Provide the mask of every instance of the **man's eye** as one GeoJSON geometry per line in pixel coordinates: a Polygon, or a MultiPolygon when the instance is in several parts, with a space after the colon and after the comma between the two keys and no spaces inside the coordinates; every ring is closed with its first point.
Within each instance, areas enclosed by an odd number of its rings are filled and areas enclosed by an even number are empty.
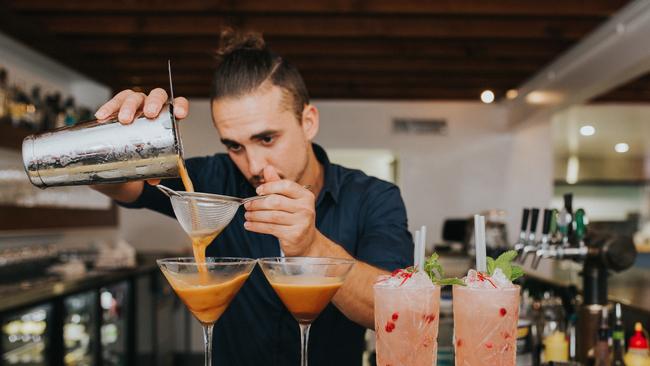
{"type": "Polygon", "coordinates": [[[274,142],[275,138],[272,136],[266,136],[262,138],[261,141],[263,144],[268,145],[274,142]]]}
{"type": "Polygon", "coordinates": [[[239,152],[241,149],[241,145],[229,145],[228,148],[229,151],[234,152],[239,152]]]}

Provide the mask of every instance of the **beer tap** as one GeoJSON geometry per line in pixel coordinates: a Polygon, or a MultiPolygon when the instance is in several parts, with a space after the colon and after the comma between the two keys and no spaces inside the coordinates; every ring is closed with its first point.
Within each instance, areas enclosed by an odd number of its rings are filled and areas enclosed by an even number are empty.
{"type": "Polygon", "coordinates": [[[532,264],[533,269],[537,269],[542,258],[546,257],[549,254],[551,246],[551,239],[550,230],[553,212],[553,210],[549,209],[544,209],[543,223],[542,230],[542,235],[540,244],[539,248],[536,252],[532,264]]]}
{"type": "Polygon", "coordinates": [[[568,193],[563,196],[564,200],[564,207],[560,211],[558,215],[558,228],[562,236],[562,246],[566,248],[571,246],[571,241],[573,234],[573,214],[572,207],[573,195],[570,193],[568,193]]]}
{"type": "Polygon", "coordinates": [[[589,351],[594,348],[595,340],[592,336],[597,330],[602,309],[607,303],[607,278],[611,272],[620,272],[633,266],[637,253],[631,238],[610,233],[601,233],[587,232],[588,224],[584,209],[572,210],[572,195],[567,193],[564,197],[564,208],[559,212],[553,210],[545,209],[543,215],[543,224],[541,237],[537,247],[535,240],[536,223],[539,210],[532,209],[530,230],[527,235],[520,235],[520,241],[516,247],[521,253],[521,263],[525,262],[527,255],[534,250],[535,257],[532,264],[532,269],[537,269],[542,258],[557,260],[570,259],[583,265],[580,274],[582,281],[583,302],[579,307],[577,313],[576,359],[583,363],[587,362],[589,351]],[[561,237],[555,237],[555,230],[560,231],[561,237]],[[527,239],[522,247],[523,239],[527,239]]]}
{"type": "Polygon", "coordinates": [[[524,207],[523,212],[521,226],[518,242],[514,246],[514,250],[518,251],[518,256],[520,256],[522,251],[526,244],[527,240],[527,232],[530,209],[524,207]]]}
{"type": "Polygon", "coordinates": [[[536,236],[537,226],[539,214],[539,209],[534,207],[531,211],[531,220],[530,231],[528,237],[527,243],[522,250],[522,253],[520,261],[523,264],[526,260],[528,255],[532,253],[533,255],[537,251],[538,247],[537,248],[536,236]]]}

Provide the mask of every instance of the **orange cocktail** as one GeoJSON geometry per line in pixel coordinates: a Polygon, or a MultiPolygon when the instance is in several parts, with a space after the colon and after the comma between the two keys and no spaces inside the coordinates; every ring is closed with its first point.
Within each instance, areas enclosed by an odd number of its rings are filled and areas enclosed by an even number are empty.
{"type": "Polygon", "coordinates": [[[312,323],[327,305],[331,299],[341,286],[343,282],[337,279],[319,279],[299,278],[299,281],[293,280],[290,277],[283,280],[279,278],[270,283],[278,295],[287,308],[300,323],[312,323]]]}
{"type": "Polygon", "coordinates": [[[202,323],[212,323],[216,322],[226,309],[249,275],[248,273],[242,274],[230,279],[225,279],[221,280],[208,275],[207,278],[204,274],[171,275],[164,273],[175,292],[198,321],[202,323]]]}
{"type": "Polygon", "coordinates": [[[347,259],[308,257],[276,257],[272,258],[263,258],[258,261],[267,279],[283,303],[299,324],[301,339],[301,366],[308,366],[307,350],[310,326],[334,296],[343,284],[347,275],[350,271],[355,262],[347,259]]]}
{"type": "Polygon", "coordinates": [[[210,366],[212,357],[211,352],[213,327],[215,323],[223,313],[249,276],[257,260],[246,258],[206,258],[202,263],[198,263],[194,258],[169,258],[156,261],[161,270],[175,292],[203,327],[205,345],[205,365],[210,366]]]}

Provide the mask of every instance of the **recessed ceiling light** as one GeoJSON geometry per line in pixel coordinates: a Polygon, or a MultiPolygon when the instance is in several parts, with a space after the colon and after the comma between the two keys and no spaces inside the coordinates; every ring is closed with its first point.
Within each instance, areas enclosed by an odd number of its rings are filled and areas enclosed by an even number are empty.
{"type": "Polygon", "coordinates": [[[480,98],[483,103],[489,104],[493,102],[495,98],[495,97],[494,93],[490,90],[485,90],[481,93],[480,98]]]}
{"type": "Polygon", "coordinates": [[[590,125],[585,125],[580,128],[580,134],[583,136],[590,136],[594,135],[596,131],[594,127],[590,125]]]}
{"type": "Polygon", "coordinates": [[[506,93],[506,98],[510,100],[517,98],[518,94],[518,91],[515,89],[509,89],[506,93]]]}
{"type": "Polygon", "coordinates": [[[624,143],[617,143],[614,148],[616,152],[621,153],[625,153],[629,151],[629,146],[628,144],[623,142],[624,143]]]}

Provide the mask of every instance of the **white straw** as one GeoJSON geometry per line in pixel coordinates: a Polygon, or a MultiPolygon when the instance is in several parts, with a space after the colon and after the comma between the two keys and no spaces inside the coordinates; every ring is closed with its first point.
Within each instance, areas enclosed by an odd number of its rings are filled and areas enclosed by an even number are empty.
{"type": "Polygon", "coordinates": [[[479,272],[487,272],[486,261],[486,245],[485,222],[485,216],[475,215],[474,218],[475,228],[476,262],[476,270],[479,272]]]}
{"type": "Polygon", "coordinates": [[[414,265],[416,268],[419,267],[419,255],[420,235],[420,231],[416,230],[414,234],[414,250],[413,255],[414,261],[414,265]]]}
{"type": "Polygon", "coordinates": [[[426,226],[423,225],[420,230],[420,238],[419,257],[418,270],[421,271],[425,270],[424,269],[425,256],[426,244],[426,226]]]}

